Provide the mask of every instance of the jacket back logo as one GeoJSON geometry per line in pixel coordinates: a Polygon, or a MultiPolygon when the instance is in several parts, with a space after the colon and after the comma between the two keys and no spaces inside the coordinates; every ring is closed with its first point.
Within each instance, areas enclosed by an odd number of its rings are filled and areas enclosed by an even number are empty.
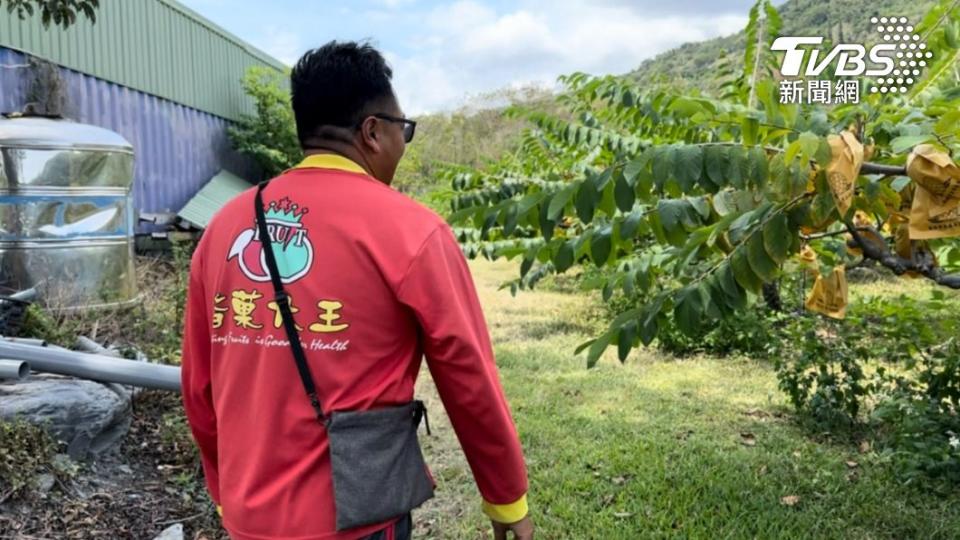
{"type": "MultiPolygon", "coordinates": [[[[285,197],[277,201],[270,202],[265,212],[267,229],[270,237],[268,242],[274,252],[282,282],[291,283],[305,276],[309,271],[313,262],[314,250],[302,221],[303,216],[308,213],[308,209],[297,205],[285,197]]],[[[263,242],[254,223],[252,227],[244,230],[236,237],[228,254],[227,261],[235,259],[244,275],[255,282],[269,282],[270,278],[266,266],[263,242]]]]}

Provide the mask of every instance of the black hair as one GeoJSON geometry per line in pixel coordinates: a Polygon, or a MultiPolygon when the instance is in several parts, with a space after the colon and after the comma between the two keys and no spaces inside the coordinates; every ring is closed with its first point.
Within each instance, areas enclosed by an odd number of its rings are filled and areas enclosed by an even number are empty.
{"type": "Polygon", "coordinates": [[[381,53],[368,43],[330,41],[321,47],[307,51],[298,61],[291,72],[292,107],[294,112],[298,135],[301,144],[313,137],[326,138],[323,127],[332,126],[351,128],[372,112],[373,107],[386,105],[394,96],[391,84],[392,72],[381,53]]]}

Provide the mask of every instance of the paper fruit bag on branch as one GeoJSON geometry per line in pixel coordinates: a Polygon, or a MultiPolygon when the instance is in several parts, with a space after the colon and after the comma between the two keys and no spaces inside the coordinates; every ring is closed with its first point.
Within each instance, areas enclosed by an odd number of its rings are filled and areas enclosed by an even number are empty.
{"type": "Polygon", "coordinates": [[[805,303],[807,309],[833,318],[844,319],[848,300],[848,286],[844,266],[837,266],[829,275],[818,275],[810,294],[805,303]]]}
{"type": "Polygon", "coordinates": [[[910,215],[909,230],[909,238],[916,240],[922,240],[960,236],[960,169],[945,152],[939,151],[931,145],[918,145],[907,159],[907,173],[916,184],[910,215]]]}
{"type": "Polygon", "coordinates": [[[928,192],[937,204],[945,205],[952,200],[960,200],[960,168],[952,160],[948,154],[929,144],[921,144],[914,148],[907,161],[907,168],[908,174],[913,181],[928,192]]]}
{"type": "Polygon", "coordinates": [[[832,159],[826,170],[828,182],[837,207],[841,216],[845,215],[851,206],[857,177],[864,161],[864,147],[850,131],[844,131],[837,135],[829,135],[827,140],[832,152],[832,159]]]}

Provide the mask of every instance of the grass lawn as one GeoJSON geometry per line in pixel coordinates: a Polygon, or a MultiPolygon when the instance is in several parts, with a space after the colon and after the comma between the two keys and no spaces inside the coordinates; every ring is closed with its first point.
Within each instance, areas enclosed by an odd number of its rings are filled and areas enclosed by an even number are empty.
{"type": "MultiPolygon", "coordinates": [[[[516,263],[475,261],[471,265],[495,346],[501,377],[518,426],[529,463],[531,508],[540,539],[730,538],[960,538],[960,494],[944,498],[899,483],[881,454],[851,442],[831,442],[830,434],[811,434],[796,425],[769,364],[748,359],[702,357],[682,360],[659,356],[655,351],[634,350],[625,365],[620,365],[612,348],[592,371],[571,351],[603,324],[593,295],[550,291],[520,292],[516,298],[497,286],[517,273],[516,263]]],[[[437,497],[415,513],[418,538],[489,538],[489,526],[479,509],[480,500],[470,472],[425,370],[419,392],[430,403],[434,436],[422,438],[427,457],[439,481],[437,497]]]]}

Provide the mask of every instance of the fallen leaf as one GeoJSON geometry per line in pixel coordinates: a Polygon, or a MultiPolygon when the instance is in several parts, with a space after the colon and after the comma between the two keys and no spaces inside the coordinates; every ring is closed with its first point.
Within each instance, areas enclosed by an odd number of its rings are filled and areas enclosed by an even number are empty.
{"type": "Polygon", "coordinates": [[[767,465],[762,465],[759,470],[758,473],[760,475],[764,475],[767,473],[768,469],[767,465]]]}
{"type": "Polygon", "coordinates": [[[849,460],[845,462],[845,463],[848,468],[853,469],[859,467],[859,465],[856,461],[849,460]]]}
{"type": "Polygon", "coordinates": [[[613,515],[618,518],[625,518],[630,517],[634,514],[630,512],[615,512],[613,515]]]}
{"type": "Polygon", "coordinates": [[[755,446],[757,442],[754,434],[746,432],[743,432],[740,434],[741,438],[741,443],[746,446],[751,446],[749,447],[755,446]]]}
{"type": "Polygon", "coordinates": [[[869,441],[865,440],[859,444],[859,452],[862,453],[866,453],[870,451],[871,449],[871,445],[869,441]]]}
{"type": "Polygon", "coordinates": [[[800,501],[800,497],[795,495],[783,496],[780,501],[783,505],[791,507],[797,505],[800,501]]]}
{"type": "Polygon", "coordinates": [[[614,484],[621,485],[625,483],[626,482],[626,478],[622,476],[618,476],[611,479],[614,484]]]}

